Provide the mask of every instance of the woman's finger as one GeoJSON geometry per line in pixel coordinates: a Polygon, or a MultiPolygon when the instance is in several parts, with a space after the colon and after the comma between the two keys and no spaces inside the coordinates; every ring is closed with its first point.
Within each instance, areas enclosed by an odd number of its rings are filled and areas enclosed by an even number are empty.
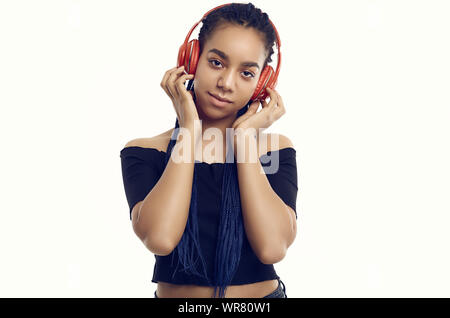
{"type": "Polygon", "coordinates": [[[177,67],[175,67],[166,71],[160,84],[160,85],[169,97],[173,98],[173,97],[170,93],[167,88],[167,80],[169,76],[170,76],[172,72],[176,70],[177,67]]]}
{"type": "Polygon", "coordinates": [[[187,96],[186,94],[187,90],[185,84],[186,80],[189,80],[193,78],[194,76],[194,74],[184,74],[178,78],[175,83],[175,89],[177,90],[177,94],[180,96],[188,97],[187,96]]]}
{"type": "Polygon", "coordinates": [[[247,110],[244,114],[239,117],[241,120],[242,121],[249,117],[255,113],[259,106],[259,101],[253,101],[249,106],[247,110]]]}
{"type": "Polygon", "coordinates": [[[176,67],[173,68],[166,71],[160,84],[163,89],[165,89],[165,86],[168,76],[170,76],[171,73],[176,70],[176,67]]]}
{"type": "Polygon", "coordinates": [[[282,99],[281,95],[277,94],[279,95],[279,103],[283,111],[283,115],[286,111],[283,100],[282,99]]]}
{"type": "Polygon", "coordinates": [[[182,66],[178,68],[170,74],[167,80],[166,87],[169,90],[173,97],[177,98],[178,97],[178,93],[175,87],[175,81],[183,71],[184,70],[184,66],[182,66]]]}
{"type": "Polygon", "coordinates": [[[270,109],[275,107],[277,103],[278,99],[278,98],[275,91],[272,89],[268,87],[265,89],[269,92],[270,96],[270,102],[268,104],[268,108],[270,108],[270,109]]]}
{"type": "Polygon", "coordinates": [[[184,66],[180,66],[170,73],[166,83],[166,87],[171,93],[173,97],[178,98],[178,93],[175,86],[175,79],[183,72],[184,66]]]}
{"type": "Polygon", "coordinates": [[[278,93],[277,92],[278,98],[278,108],[277,106],[276,110],[278,113],[278,118],[285,114],[286,112],[286,111],[283,100],[282,99],[280,94],[278,93]]]}
{"type": "Polygon", "coordinates": [[[258,100],[254,102],[250,105],[248,110],[246,111],[249,112],[252,114],[256,113],[257,109],[258,110],[260,102],[259,100],[258,100]]]}
{"type": "Polygon", "coordinates": [[[243,122],[252,115],[256,112],[259,106],[259,100],[252,102],[249,106],[246,112],[236,119],[233,124],[233,128],[237,127],[239,124],[243,122]]]}

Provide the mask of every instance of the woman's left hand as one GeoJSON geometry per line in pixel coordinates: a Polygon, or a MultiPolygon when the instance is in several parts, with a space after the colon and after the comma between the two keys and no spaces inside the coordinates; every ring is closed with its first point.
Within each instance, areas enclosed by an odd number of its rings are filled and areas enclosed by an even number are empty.
{"type": "Polygon", "coordinates": [[[257,134],[259,134],[259,128],[264,129],[268,128],[271,124],[280,118],[286,111],[281,97],[276,91],[269,88],[266,88],[270,95],[270,100],[268,104],[265,100],[261,102],[262,108],[260,112],[256,112],[259,107],[260,102],[258,100],[252,103],[249,107],[247,111],[233,122],[232,127],[235,131],[238,128],[243,128],[244,130],[248,128],[254,128],[257,134]]]}

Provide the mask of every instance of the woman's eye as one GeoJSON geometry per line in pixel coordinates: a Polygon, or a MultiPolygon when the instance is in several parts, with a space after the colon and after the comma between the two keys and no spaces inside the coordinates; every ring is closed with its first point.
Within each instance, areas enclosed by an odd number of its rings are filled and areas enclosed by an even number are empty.
{"type": "Polygon", "coordinates": [[[210,63],[215,66],[219,66],[221,63],[217,60],[212,59],[208,61],[210,62],[210,63]],[[218,65],[213,63],[216,62],[220,64],[218,65]]]}
{"type": "Polygon", "coordinates": [[[246,76],[244,77],[250,78],[254,77],[254,74],[250,72],[246,71],[243,72],[247,74],[250,76],[246,76]]]}

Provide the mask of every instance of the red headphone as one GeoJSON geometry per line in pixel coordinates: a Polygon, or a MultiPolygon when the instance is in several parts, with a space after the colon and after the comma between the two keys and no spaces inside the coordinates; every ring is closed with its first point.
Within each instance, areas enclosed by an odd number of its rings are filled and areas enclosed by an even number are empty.
{"type": "MultiPolygon", "coordinates": [[[[184,43],[180,46],[177,61],[177,68],[183,65],[188,74],[195,74],[198,62],[200,49],[198,40],[194,39],[188,42],[189,38],[196,27],[210,12],[215,10],[224,6],[230,5],[231,3],[224,4],[210,10],[206,13],[203,16],[191,29],[185,39],[184,43]]],[[[267,65],[264,69],[261,74],[255,90],[251,98],[254,101],[258,99],[261,100],[265,100],[269,94],[266,90],[267,87],[274,89],[277,83],[277,78],[280,70],[281,60],[281,55],[280,48],[281,44],[277,29],[269,18],[270,23],[271,23],[276,34],[278,52],[277,67],[275,73],[271,66],[267,65]]]]}

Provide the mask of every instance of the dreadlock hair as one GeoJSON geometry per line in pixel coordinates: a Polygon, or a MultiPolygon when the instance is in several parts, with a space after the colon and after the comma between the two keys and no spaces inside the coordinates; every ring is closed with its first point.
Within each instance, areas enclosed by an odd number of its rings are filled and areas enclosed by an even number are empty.
{"type": "MultiPolygon", "coordinates": [[[[180,241],[174,250],[178,256],[178,263],[172,277],[174,277],[180,264],[183,265],[181,271],[204,278],[210,286],[214,286],[214,299],[219,288],[218,298],[223,298],[227,287],[231,282],[239,264],[244,234],[244,230],[237,173],[237,168],[232,147],[227,147],[226,161],[224,167],[222,186],[222,202],[214,268],[214,277],[207,277],[206,265],[199,242],[199,236],[197,206],[197,174],[194,162],[194,170],[192,190],[189,213],[185,230],[180,241]],[[201,274],[196,265],[200,258],[202,268],[201,274]]],[[[264,38],[267,55],[263,68],[270,62],[276,37],[275,31],[270,23],[268,15],[257,8],[251,3],[233,3],[210,12],[202,21],[202,26],[199,33],[200,56],[205,44],[216,28],[225,23],[230,23],[240,25],[246,28],[253,28],[261,32],[264,38]]],[[[175,128],[167,149],[165,161],[166,166],[169,160],[179,132],[178,118],[175,124],[175,128]]],[[[251,100],[238,111],[236,118],[244,114],[253,101],[251,100]]],[[[192,78],[188,84],[187,89],[194,91],[192,78]]],[[[194,103],[196,101],[195,94],[193,94],[194,103]]],[[[172,263],[175,255],[173,252],[172,263]]]]}

